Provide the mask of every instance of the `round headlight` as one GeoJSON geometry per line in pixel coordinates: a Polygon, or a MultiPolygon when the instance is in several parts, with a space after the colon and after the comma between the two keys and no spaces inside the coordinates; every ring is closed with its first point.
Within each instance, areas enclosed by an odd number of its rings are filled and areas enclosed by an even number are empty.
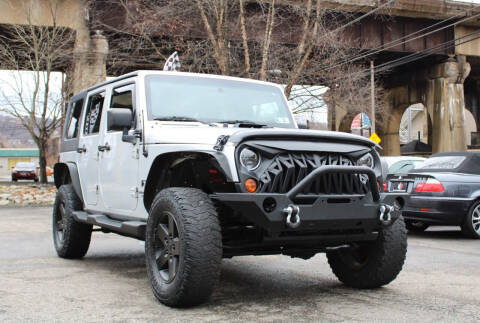
{"type": "Polygon", "coordinates": [[[366,166],[370,168],[374,168],[374,158],[372,154],[368,153],[367,154],[363,156],[357,160],[357,165],[360,166],[366,166]]]}
{"type": "Polygon", "coordinates": [[[255,169],[259,166],[260,162],[260,156],[255,152],[248,148],[246,148],[241,151],[240,156],[240,161],[242,165],[250,171],[255,169]]]}

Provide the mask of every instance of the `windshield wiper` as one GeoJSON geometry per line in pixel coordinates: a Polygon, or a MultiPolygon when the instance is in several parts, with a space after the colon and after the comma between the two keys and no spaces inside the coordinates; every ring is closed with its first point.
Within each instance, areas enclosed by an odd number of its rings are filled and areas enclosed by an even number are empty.
{"type": "Polygon", "coordinates": [[[159,121],[179,121],[196,122],[202,122],[194,118],[182,116],[167,116],[165,117],[158,117],[154,118],[154,120],[159,121]]]}
{"type": "Polygon", "coordinates": [[[168,116],[164,117],[157,117],[152,120],[161,121],[173,121],[192,122],[198,122],[204,124],[210,125],[211,126],[215,126],[210,123],[199,120],[194,118],[183,116],[168,116]]]}
{"type": "Polygon", "coordinates": [[[223,121],[220,121],[216,123],[229,124],[233,124],[238,126],[239,127],[251,127],[258,128],[269,127],[265,124],[261,124],[248,120],[227,120],[223,121]]]}

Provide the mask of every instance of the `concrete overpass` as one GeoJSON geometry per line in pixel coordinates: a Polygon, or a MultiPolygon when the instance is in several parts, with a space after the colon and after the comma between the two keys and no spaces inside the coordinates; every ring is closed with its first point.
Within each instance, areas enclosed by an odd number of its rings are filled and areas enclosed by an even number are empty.
{"type": "MultiPolygon", "coordinates": [[[[385,154],[400,154],[399,138],[398,133],[401,117],[406,108],[412,104],[423,103],[427,110],[432,124],[429,138],[434,152],[443,151],[465,150],[466,146],[464,132],[464,115],[465,107],[471,111],[480,125],[480,68],[480,39],[462,45],[436,51],[434,56],[399,67],[383,79],[389,93],[386,122],[377,130],[382,138],[385,154]]],[[[119,6],[107,6],[104,1],[99,0],[91,7],[87,8],[85,0],[57,0],[57,25],[70,28],[76,32],[76,38],[70,75],[73,79],[73,91],[77,92],[82,89],[105,79],[106,75],[118,73],[114,65],[108,58],[108,44],[111,40],[93,30],[91,16],[103,17],[105,24],[120,25],[125,24],[127,19],[119,6]]],[[[375,48],[416,31],[444,19],[457,17],[462,13],[468,12],[472,15],[480,12],[480,8],[468,3],[439,0],[398,0],[382,13],[395,17],[379,23],[376,17],[368,17],[345,31],[345,41],[357,48],[364,49],[375,48]]],[[[480,28],[480,20],[472,19],[464,23],[416,40],[402,43],[395,47],[374,56],[376,64],[427,49],[470,33],[480,28]]],[[[0,25],[17,24],[26,24],[23,4],[30,0],[0,0],[0,25]]],[[[326,8],[333,10],[340,8],[354,12],[367,12],[378,6],[381,1],[365,0],[323,0],[322,5],[326,8]]],[[[48,12],[48,3],[53,0],[35,0],[33,20],[35,24],[51,26],[52,21],[48,12]]],[[[352,117],[339,108],[337,115],[335,130],[348,131],[352,117]]],[[[298,42],[298,34],[294,25],[288,33],[282,31],[274,32],[273,39],[277,41],[298,42]]],[[[202,38],[206,37],[201,25],[192,25],[184,34],[202,38]]],[[[152,67],[143,65],[133,59],[129,62],[131,70],[152,67]]],[[[297,0],[281,0],[276,3],[303,5],[305,1],[297,0]]],[[[261,24],[258,28],[258,38],[263,30],[261,24]]]]}

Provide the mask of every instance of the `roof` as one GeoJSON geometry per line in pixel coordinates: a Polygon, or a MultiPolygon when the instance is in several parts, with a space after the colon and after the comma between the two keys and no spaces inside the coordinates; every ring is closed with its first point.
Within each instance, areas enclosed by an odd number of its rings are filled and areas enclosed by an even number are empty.
{"type": "MultiPolygon", "coordinates": [[[[426,162],[422,168],[413,170],[416,172],[450,172],[470,174],[475,174],[480,175],[480,152],[448,152],[444,153],[438,153],[431,156],[426,162]],[[436,157],[455,157],[458,156],[464,157],[464,160],[459,163],[456,167],[441,167],[433,166],[429,168],[426,168],[432,165],[427,162],[436,157]]],[[[446,162],[449,163],[448,159],[446,162]]]]}
{"type": "Polygon", "coordinates": [[[38,149],[0,149],[0,157],[38,157],[39,153],[38,149]]]}
{"type": "Polygon", "coordinates": [[[472,157],[475,156],[480,158],[480,152],[470,151],[464,151],[462,152],[449,152],[437,153],[433,155],[432,156],[432,157],[443,156],[468,156],[472,157]]]}
{"type": "Polygon", "coordinates": [[[213,78],[220,79],[241,81],[245,82],[261,84],[270,85],[280,87],[280,85],[275,83],[246,78],[228,76],[212,74],[200,73],[196,73],[172,71],[146,70],[138,70],[111,79],[104,82],[99,83],[81,91],[73,97],[84,96],[88,92],[100,87],[122,80],[137,76],[153,75],[180,76],[192,77],[207,78],[213,78]]]}

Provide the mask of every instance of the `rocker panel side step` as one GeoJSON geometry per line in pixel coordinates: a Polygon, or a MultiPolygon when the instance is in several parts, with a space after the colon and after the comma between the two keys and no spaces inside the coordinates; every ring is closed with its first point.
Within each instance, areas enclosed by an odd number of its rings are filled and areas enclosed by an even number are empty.
{"type": "Polygon", "coordinates": [[[103,214],[90,214],[84,211],[75,211],[71,214],[73,214],[74,219],[80,222],[86,223],[99,226],[104,229],[123,235],[136,238],[141,240],[145,240],[146,222],[140,221],[121,221],[115,220],[103,214]]]}

